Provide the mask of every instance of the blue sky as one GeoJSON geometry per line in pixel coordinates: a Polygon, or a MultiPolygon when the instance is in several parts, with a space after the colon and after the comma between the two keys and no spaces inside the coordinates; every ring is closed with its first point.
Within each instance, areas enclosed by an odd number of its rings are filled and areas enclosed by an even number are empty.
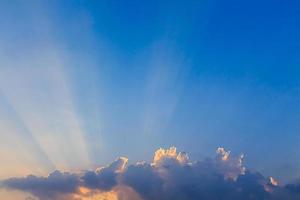
{"type": "Polygon", "coordinates": [[[300,14],[298,1],[260,1],[256,0],[248,1],[142,1],[2,1],[0,8],[0,121],[0,136],[7,139],[0,141],[3,153],[0,157],[5,163],[1,177],[31,173],[46,173],[56,168],[69,169],[78,169],[105,163],[123,155],[129,156],[133,161],[151,157],[154,148],[174,146],[191,153],[191,157],[198,159],[211,155],[217,147],[223,146],[236,152],[244,152],[246,164],[268,175],[275,174],[282,180],[290,180],[300,175],[299,149],[300,91],[300,14]],[[25,169],[19,174],[14,174],[17,169],[25,169]]]}

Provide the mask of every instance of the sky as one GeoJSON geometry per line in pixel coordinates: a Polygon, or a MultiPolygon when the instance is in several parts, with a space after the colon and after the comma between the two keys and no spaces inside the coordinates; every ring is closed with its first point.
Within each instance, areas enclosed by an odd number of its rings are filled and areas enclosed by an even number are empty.
{"type": "MultiPolygon", "coordinates": [[[[240,1],[236,0],[144,1],[107,0],[91,1],[77,0],[73,1],[19,0],[8,1],[2,0],[0,6],[0,180],[32,175],[45,177],[55,170],[74,172],[82,170],[91,170],[110,163],[120,156],[128,157],[130,165],[142,160],[152,163],[153,154],[157,149],[175,146],[181,151],[188,152],[191,160],[202,160],[215,155],[215,149],[223,147],[232,151],[234,155],[244,154],[244,163],[248,169],[262,173],[266,177],[273,176],[284,184],[300,178],[300,124],[300,5],[300,1],[264,0],[240,1]]],[[[3,191],[0,195],[8,195],[13,192],[3,191]]],[[[144,194],[144,199],[154,198],[144,194]]],[[[17,191],[13,200],[18,200],[17,191]]],[[[136,188],[124,181],[129,187],[136,188]]]]}

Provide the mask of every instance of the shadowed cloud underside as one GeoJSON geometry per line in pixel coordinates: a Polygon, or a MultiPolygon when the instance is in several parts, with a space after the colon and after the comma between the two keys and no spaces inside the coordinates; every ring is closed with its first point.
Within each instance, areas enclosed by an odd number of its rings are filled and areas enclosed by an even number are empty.
{"type": "Polygon", "coordinates": [[[230,151],[227,151],[223,148],[218,148],[214,158],[209,158],[199,161],[191,161],[187,153],[183,152],[177,153],[175,146],[168,149],[158,149],[155,153],[152,163],[142,162],[138,162],[135,164],[128,164],[128,159],[124,157],[119,158],[109,165],[92,170],[88,170],[75,173],[55,171],[46,177],[39,177],[32,175],[21,178],[11,178],[7,179],[2,182],[2,187],[11,190],[17,190],[30,193],[35,198],[39,200],[86,200],[90,199],[105,200],[193,200],[201,199],[218,200],[222,199],[227,200],[260,200],[291,199],[299,199],[300,195],[300,183],[296,183],[284,185],[280,185],[276,179],[272,177],[267,178],[258,172],[248,170],[243,164],[243,154],[236,156],[232,156],[230,151]]]}

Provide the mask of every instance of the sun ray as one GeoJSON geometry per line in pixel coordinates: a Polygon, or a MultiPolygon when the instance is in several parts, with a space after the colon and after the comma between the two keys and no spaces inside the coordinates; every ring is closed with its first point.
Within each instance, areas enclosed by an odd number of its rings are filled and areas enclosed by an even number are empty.
{"type": "MultiPolygon", "coordinates": [[[[84,135],[73,107],[71,97],[61,71],[56,67],[49,67],[41,69],[30,67],[20,68],[22,75],[15,75],[18,79],[12,80],[5,78],[5,76],[12,76],[14,70],[1,70],[1,84],[3,92],[7,97],[8,101],[14,106],[15,110],[24,125],[33,136],[37,142],[54,164],[56,168],[65,169],[76,167],[85,167],[89,165],[87,146],[84,135]],[[31,73],[26,73],[29,69],[31,73]],[[82,166],[78,166],[79,162],[82,166]]],[[[58,61],[50,63],[56,66],[58,61]]],[[[57,59],[56,57],[51,59],[57,59]]]]}

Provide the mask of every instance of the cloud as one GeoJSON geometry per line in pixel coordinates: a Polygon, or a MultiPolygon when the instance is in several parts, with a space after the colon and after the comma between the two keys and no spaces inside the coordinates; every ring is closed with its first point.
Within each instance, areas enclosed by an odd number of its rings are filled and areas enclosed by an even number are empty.
{"type": "Polygon", "coordinates": [[[71,194],[76,193],[80,181],[78,175],[65,172],[65,174],[59,171],[55,171],[47,177],[38,177],[30,175],[25,178],[11,178],[4,181],[3,185],[8,188],[29,192],[33,195],[40,199],[55,199],[59,198],[63,194],[71,194]]]}
{"type": "Polygon", "coordinates": [[[123,172],[127,163],[128,159],[124,157],[120,157],[120,158],[113,162],[113,163],[106,167],[99,168],[94,171],[89,171],[85,172],[82,178],[82,181],[84,185],[88,188],[94,189],[98,189],[104,191],[108,191],[112,189],[113,187],[117,185],[117,178],[119,174],[123,172]]]}
{"type": "Polygon", "coordinates": [[[10,178],[2,182],[2,187],[31,193],[34,196],[40,200],[81,200],[94,199],[127,200],[196,200],[200,199],[209,200],[256,200],[299,199],[300,195],[300,182],[296,182],[281,186],[275,178],[271,177],[267,178],[258,172],[247,170],[243,164],[243,155],[236,156],[232,156],[230,151],[226,151],[224,148],[218,148],[214,158],[209,158],[199,161],[190,161],[187,153],[183,152],[177,153],[175,146],[168,149],[159,149],[155,152],[153,161],[151,163],[141,162],[131,165],[127,165],[128,159],[124,157],[120,157],[108,166],[99,168],[93,171],[83,171],[79,173],[72,173],[55,171],[47,177],[38,177],[31,175],[24,178],[10,178]]]}

